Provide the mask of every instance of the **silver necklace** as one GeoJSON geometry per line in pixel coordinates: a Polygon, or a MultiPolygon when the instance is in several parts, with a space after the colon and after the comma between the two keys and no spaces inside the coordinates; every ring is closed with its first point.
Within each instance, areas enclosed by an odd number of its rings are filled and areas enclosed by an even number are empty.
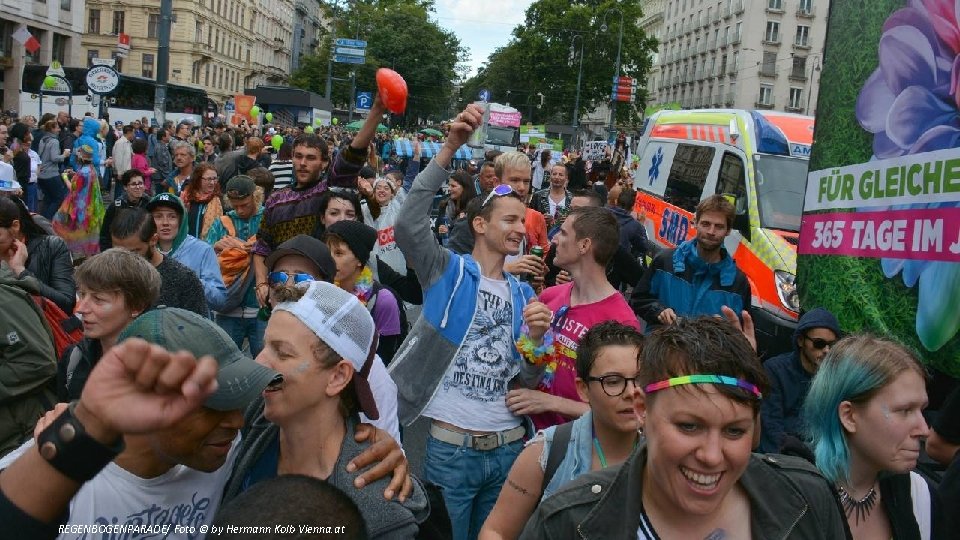
{"type": "Polygon", "coordinates": [[[866,495],[858,500],[853,498],[843,486],[838,485],[837,487],[842,505],[848,518],[853,514],[858,526],[861,520],[866,521],[876,503],[878,493],[875,486],[870,488],[866,495]]]}

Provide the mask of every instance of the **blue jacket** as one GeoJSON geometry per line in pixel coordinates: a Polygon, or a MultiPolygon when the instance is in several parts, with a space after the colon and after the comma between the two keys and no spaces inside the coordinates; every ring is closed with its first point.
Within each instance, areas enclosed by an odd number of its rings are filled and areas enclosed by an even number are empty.
{"type": "MultiPolygon", "coordinates": [[[[423,289],[424,299],[422,313],[389,365],[389,372],[398,386],[398,410],[400,422],[407,425],[413,422],[430,402],[458,351],[474,319],[482,274],[479,264],[469,255],[458,255],[440,246],[432,235],[429,214],[434,195],[451,173],[432,162],[417,177],[400,211],[395,230],[396,243],[412,264],[423,289]]],[[[514,340],[519,336],[523,309],[534,293],[529,285],[521,282],[507,272],[503,277],[508,281],[512,299],[514,340]]],[[[521,384],[532,389],[538,383],[542,371],[523,361],[515,350],[516,369],[510,376],[521,375],[521,384]]]]}
{"type": "Polygon", "coordinates": [[[696,238],[680,244],[677,248],[661,251],[657,255],[636,286],[631,297],[630,304],[636,314],[648,323],[648,330],[660,324],[657,317],[664,309],[672,308],[679,317],[713,316],[721,314],[721,307],[725,305],[739,314],[743,309],[751,309],[751,292],[748,280],[725,249],[721,247],[721,260],[716,263],[706,263],[697,255],[696,238]]]}
{"type": "Polygon", "coordinates": [[[91,159],[93,166],[99,170],[101,163],[101,159],[100,148],[103,142],[99,140],[98,136],[100,129],[100,122],[90,117],[85,117],[82,123],[82,134],[74,143],[70,157],[70,163],[72,168],[79,170],[80,166],[77,160],[77,151],[81,146],[86,145],[90,146],[92,153],[91,159]]]}
{"type": "Polygon", "coordinates": [[[647,250],[647,236],[643,225],[626,210],[618,207],[611,207],[610,209],[617,220],[620,227],[620,238],[619,242],[621,247],[635,257],[639,257],[645,255],[647,250]]]}
{"type": "Polygon", "coordinates": [[[802,366],[798,350],[769,358],[763,365],[770,382],[770,387],[761,404],[761,439],[758,451],[764,453],[779,453],[784,435],[791,435],[804,440],[802,409],[812,378],[802,366]]]}
{"type": "Polygon", "coordinates": [[[219,311],[227,299],[227,292],[225,287],[217,258],[212,246],[187,234],[188,226],[186,215],[181,201],[177,196],[170,199],[180,205],[181,211],[180,227],[173,243],[169,256],[173,259],[194,271],[202,284],[209,309],[215,311],[219,311]]]}

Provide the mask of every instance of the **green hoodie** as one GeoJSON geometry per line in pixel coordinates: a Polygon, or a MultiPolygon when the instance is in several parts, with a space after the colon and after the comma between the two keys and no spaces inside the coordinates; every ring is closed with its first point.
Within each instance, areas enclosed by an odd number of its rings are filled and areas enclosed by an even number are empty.
{"type": "Polygon", "coordinates": [[[41,312],[29,294],[39,294],[39,283],[31,276],[19,280],[5,262],[0,264],[0,305],[5,306],[0,312],[0,456],[16,448],[25,440],[31,437],[38,418],[56,402],[50,383],[56,377],[57,367],[52,334],[41,312]]]}

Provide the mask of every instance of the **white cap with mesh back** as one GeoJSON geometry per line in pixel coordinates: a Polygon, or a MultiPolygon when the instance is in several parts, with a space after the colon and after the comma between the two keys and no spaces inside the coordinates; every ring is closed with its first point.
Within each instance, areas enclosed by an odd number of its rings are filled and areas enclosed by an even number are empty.
{"type": "Polygon", "coordinates": [[[275,307],[273,311],[285,311],[291,313],[340,356],[355,367],[354,384],[361,410],[369,418],[375,420],[380,417],[367,379],[376,353],[375,324],[369,312],[354,295],[330,283],[321,281],[312,281],[302,298],[295,302],[284,302],[275,307]]]}

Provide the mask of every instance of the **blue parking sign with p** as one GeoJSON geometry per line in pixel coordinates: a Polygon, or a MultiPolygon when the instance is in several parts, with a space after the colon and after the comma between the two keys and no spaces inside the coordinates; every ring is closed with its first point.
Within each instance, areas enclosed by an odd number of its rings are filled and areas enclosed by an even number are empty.
{"type": "Polygon", "coordinates": [[[361,109],[368,110],[372,107],[373,101],[373,92],[358,92],[356,96],[356,109],[361,109]]]}

